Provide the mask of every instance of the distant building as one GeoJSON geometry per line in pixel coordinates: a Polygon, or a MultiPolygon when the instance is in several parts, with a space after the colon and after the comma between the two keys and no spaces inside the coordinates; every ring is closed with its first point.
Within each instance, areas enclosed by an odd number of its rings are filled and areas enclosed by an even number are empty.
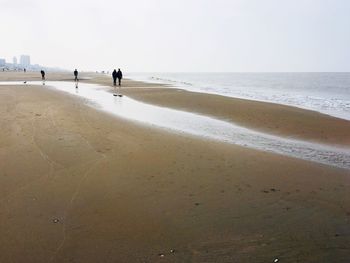
{"type": "Polygon", "coordinates": [[[30,66],[30,56],[26,55],[21,55],[20,58],[20,62],[21,66],[30,66]]]}
{"type": "Polygon", "coordinates": [[[1,58],[0,59],[0,66],[5,66],[6,64],[6,60],[1,58]]]}
{"type": "Polygon", "coordinates": [[[15,57],[13,57],[13,65],[16,66],[17,64],[17,58],[15,57]]]}

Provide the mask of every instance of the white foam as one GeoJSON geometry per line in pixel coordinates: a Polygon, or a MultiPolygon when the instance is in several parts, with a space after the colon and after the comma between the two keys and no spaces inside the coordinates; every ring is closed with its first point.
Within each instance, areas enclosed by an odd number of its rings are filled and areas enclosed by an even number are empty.
{"type": "Polygon", "coordinates": [[[221,95],[225,96],[287,105],[315,111],[343,119],[350,120],[350,73],[135,73],[128,76],[133,79],[153,83],[160,83],[167,84],[195,92],[221,95]]]}

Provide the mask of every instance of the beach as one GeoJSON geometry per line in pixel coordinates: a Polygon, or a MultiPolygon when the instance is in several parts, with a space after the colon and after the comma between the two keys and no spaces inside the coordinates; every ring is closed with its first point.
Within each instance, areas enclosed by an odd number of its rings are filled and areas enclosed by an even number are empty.
{"type": "MultiPolygon", "coordinates": [[[[1,85],[0,90],[0,228],[0,262],[349,262],[350,248],[350,171],[317,163],[180,133],[171,132],[109,114],[87,105],[85,101],[68,94],[42,86],[22,85],[1,85]]],[[[152,104],[205,115],[271,134],[350,149],[350,122],[312,111],[281,105],[191,92],[155,84],[124,80],[122,90],[124,96],[152,104]]],[[[0,81],[19,81],[39,80],[38,73],[0,73],[0,81]]],[[[111,78],[101,74],[87,73],[82,75],[81,82],[101,84],[111,86],[111,78]]],[[[72,73],[50,73],[47,80],[59,80],[72,81],[72,73]]]]}

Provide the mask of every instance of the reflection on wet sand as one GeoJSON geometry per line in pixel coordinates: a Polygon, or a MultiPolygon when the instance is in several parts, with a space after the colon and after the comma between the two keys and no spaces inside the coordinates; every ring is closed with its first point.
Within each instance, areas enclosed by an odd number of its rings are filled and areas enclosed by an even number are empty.
{"type": "MultiPolygon", "coordinates": [[[[53,88],[88,99],[87,103],[120,117],[178,132],[182,132],[197,136],[199,136],[256,149],[275,153],[335,166],[343,168],[350,169],[350,150],[316,143],[281,137],[259,132],[236,125],[232,123],[197,114],[152,105],[140,102],[125,96],[121,97],[120,90],[117,94],[115,88],[113,95],[107,91],[111,88],[92,84],[80,83],[78,92],[78,83],[75,81],[75,90],[70,82],[53,81],[48,84],[53,88]]],[[[36,82],[30,82],[30,84],[36,84],[36,82]]],[[[13,81],[12,84],[18,84],[13,81]]]]}

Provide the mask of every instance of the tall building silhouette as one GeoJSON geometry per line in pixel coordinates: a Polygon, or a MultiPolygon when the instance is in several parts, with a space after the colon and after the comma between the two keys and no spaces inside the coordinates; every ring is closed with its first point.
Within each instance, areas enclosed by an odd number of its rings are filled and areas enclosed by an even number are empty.
{"type": "Polygon", "coordinates": [[[30,56],[28,55],[21,55],[20,58],[20,64],[23,66],[29,66],[30,64],[30,56]]]}
{"type": "Polygon", "coordinates": [[[17,64],[17,59],[14,55],[13,60],[13,65],[16,66],[17,64]]]}

